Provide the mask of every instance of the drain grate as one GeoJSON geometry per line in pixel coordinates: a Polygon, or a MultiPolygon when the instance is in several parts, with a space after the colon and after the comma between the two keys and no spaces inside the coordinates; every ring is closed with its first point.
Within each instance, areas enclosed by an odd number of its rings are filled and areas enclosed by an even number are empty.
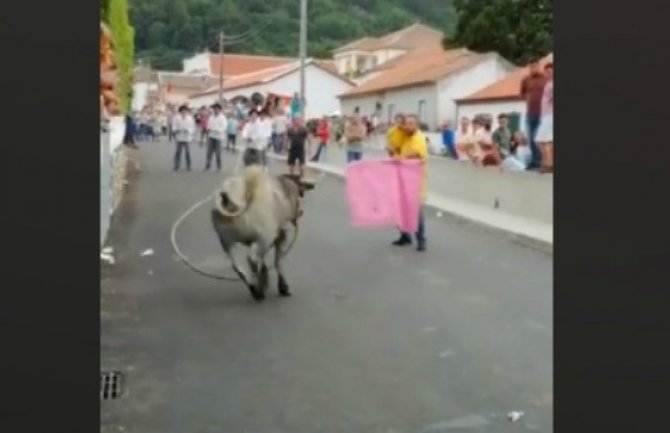
{"type": "Polygon", "coordinates": [[[120,372],[101,372],[101,386],[100,390],[101,396],[101,400],[107,400],[116,399],[121,396],[122,384],[122,376],[120,372]]]}

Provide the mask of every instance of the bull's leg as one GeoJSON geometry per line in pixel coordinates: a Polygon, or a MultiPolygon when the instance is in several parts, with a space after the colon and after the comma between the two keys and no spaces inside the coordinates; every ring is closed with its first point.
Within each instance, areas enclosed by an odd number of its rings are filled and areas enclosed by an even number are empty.
{"type": "Polygon", "coordinates": [[[274,265],[277,273],[278,283],[278,291],[280,296],[286,297],[291,296],[291,293],[288,285],[284,277],[283,272],[281,261],[283,249],[286,243],[286,239],[287,237],[285,229],[282,229],[274,243],[275,255],[274,265]]]}
{"type": "Polygon", "coordinates": [[[256,248],[255,259],[251,256],[247,256],[248,264],[254,275],[256,283],[255,288],[256,295],[253,297],[259,301],[265,298],[268,282],[268,270],[264,260],[266,248],[257,243],[256,248]]]}

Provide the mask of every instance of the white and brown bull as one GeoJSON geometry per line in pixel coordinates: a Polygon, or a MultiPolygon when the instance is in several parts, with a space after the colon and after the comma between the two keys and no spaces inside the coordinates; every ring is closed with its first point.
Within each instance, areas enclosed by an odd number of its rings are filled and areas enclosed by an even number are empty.
{"type": "Polygon", "coordinates": [[[292,224],[297,230],[298,219],[302,216],[303,211],[302,207],[304,192],[314,188],[314,184],[288,174],[273,176],[259,165],[246,166],[241,176],[226,179],[215,198],[215,206],[211,213],[212,222],[223,249],[231,260],[234,270],[242,281],[246,284],[255,300],[259,301],[264,300],[269,280],[267,266],[264,259],[270,249],[275,248],[274,265],[278,279],[278,291],[281,296],[290,296],[291,292],[283,274],[281,260],[284,254],[283,248],[287,243],[287,227],[292,224]],[[233,256],[233,248],[239,244],[255,248],[255,253],[247,258],[252,275],[247,275],[240,269],[233,256]]]}

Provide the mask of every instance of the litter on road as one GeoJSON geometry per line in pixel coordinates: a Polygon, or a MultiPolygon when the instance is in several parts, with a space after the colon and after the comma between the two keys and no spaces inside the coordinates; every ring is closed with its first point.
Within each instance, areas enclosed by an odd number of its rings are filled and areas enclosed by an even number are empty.
{"type": "Polygon", "coordinates": [[[113,256],[114,255],[109,254],[101,253],[100,258],[111,265],[113,265],[115,264],[115,260],[113,256]]]}
{"type": "Polygon", "coordinates": [[[517,411],[513,411],[508,414],[508,419],[513,422],[517,422],[524,416],[524,412],[517,411]]]}
{"type": "Polygon", "coordinates": [[[151,248],[144,250],[141,254],[142,257],[149,256],[155,255],[154,254],[154,250],[151,248]]]}
{"type": "Polygon", "coordinates": [[[102,253],[108,255],[114,254],[113,253],[114,251],[112,246],[108,246],[108,247],[103,248],[102,253]]]}

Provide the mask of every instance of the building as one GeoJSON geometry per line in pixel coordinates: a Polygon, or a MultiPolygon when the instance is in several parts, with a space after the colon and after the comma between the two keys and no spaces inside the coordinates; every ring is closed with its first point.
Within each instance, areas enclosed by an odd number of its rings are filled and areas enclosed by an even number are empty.
{"type": "Polygon", "coordinates": [[[133,111],[140,111],[145,107],[160,103],[160,97],[158,81],[158,73],[145,66],[136,66],[133,72],[133,90],[131,106],[133,111]]]}
{"type": "Polygon", "coordinates": [[[338,73],[345,75],[358,83],[362,83],[376,76],[382,66],[416,49],[435,48],[440,47],[444,36],[440,31],[418,23],[379,38],[371,37],[365,37],[342,46],[334,50],[334,62],[338,73]]]}
{"type": "MultiPolygon", "coordinates": [[[[254,93],[259,93],[265,96],[272,94],[279,96],[290,97],[300,91],[300,61],[296,61],[252,72],[245,73],[224,78],[223,95],[224,99],[231,100],[238,98],[248,98],[254,93]]],[[[305,68],[306,90],[306,102],[305,109],[307,118],[314,118],[333,113],[341,108],[337,95],[346,92],[353,88],[354,84],[336,72],[333,66],[327,62],[307,58],[305,68]]],[[[219,100],[220,87],[218,82],[206,90],[191,94],[188,100],[189,105],[196,107],[204,105],[210,105],[219,100]]]]}
{"type": "MultiPolygon", "coordinates": [[[[456,101],[458,109],[457,114],[458,118],[465,117],[472,118],[481,116],[496,119],[498,115],[503,113],[515,115],[514,123],[521,125],[525,125],[526,102],[521,98],[520,91],[521,83],[523,79],[528,73],[528,67],[523,68],[518,68],[510,74],[502,79],[480,89],[456,101]]],[[[553,60],[553,53],[540,60],[541,66],[553,60]]]]}
{"type": "Polygon", "coordinates": [[[399,112],[417,114],[430,129],[436,129],[444,120],[455,121],[457,114],[456,101],[489,84],[496,82],[510,73],[515,67],[496,53],[479,54],[463,49],[445,50],[438,46],[412,50],[398,58],[391,61],[372,78],[358,86],[340,95],[341,107],[344,114],[351,114],[356,108],[363,115],[379,114],[382,122],[391,122],[395,114],[399,112]]]}

